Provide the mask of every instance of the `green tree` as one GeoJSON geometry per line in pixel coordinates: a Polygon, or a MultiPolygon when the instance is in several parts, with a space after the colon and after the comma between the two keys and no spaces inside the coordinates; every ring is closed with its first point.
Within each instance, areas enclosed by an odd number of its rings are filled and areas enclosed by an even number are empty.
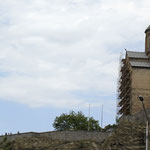
{"type": "Polygon", "coordinates": [[[100,131],[101,129],[97,120],[93,120],[95,119],[92,117],[89,118],[89,122],[88,119],[88,117],[85,117],[83,113],[81,111],[77,113],[76,113],[73,111],[72,111],[68,114],[64,114],[64,113],[60,115],[61,116],[55,118],[53,125],[53,126],[55,129],[56,130],[88,130],[88,126],[89,126],[89,130],[92,131],[100,131]]]}

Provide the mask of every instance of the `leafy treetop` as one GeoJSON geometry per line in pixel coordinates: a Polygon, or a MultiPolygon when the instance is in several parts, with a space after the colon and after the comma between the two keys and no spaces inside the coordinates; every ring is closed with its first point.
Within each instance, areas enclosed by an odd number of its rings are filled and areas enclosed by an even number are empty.
{"type": "Polygon", "coordinates": [[[92,131],[101,131],[101,127],[99,125],[98,121],[96,120],[92,117],[89,118],[84,116],[84,114],[80,111],[76,113],[73,111],[72,111],[68,114],[64,114],[64,113],[60,115],[61,116],[55,118],[53,125],[53,126],[55,129],[56,130],[83,130],[87,131],[89,126],[89,130],[92,131]]]}

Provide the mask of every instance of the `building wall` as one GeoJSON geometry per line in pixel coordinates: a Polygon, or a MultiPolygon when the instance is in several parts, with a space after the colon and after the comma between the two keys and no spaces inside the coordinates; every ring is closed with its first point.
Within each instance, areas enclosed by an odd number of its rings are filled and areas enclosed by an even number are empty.
{"type": "Polygon", "coordinates": [[[144,103],[146,108],[150,108],[150,69],[138,68],[132,68],[132,74],[131,78],[132,82],[131,86],[132,90],[131,91],[131,115],[141,111],[142,109],[143,111],[142,105],[138,98],[139,95],[142,95],[144,99],[144,103]]]}

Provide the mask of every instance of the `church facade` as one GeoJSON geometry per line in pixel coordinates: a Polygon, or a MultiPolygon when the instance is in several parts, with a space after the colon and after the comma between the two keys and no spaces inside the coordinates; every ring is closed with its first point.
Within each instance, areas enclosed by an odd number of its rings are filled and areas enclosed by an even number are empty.
{"type": "Polygon", "coordinates": [[[145,31],[146,36],[145,37],[145,52],[126,51],[126,55],[124,59],[121,60],[121,64],[120,75],[118,91],[118,114],[121,115],[132,115],[137,113],[143,110],[141,103],[138,98],[139,95],[142,95],[144,99],[144,103],[146,108],[150,108],[150,25],[145,31]]]}

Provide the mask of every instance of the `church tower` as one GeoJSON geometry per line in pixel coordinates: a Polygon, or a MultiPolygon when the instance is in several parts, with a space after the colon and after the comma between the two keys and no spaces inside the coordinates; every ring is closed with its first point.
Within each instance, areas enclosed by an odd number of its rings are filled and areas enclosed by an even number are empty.
{"type": "Polygon", "coordinates": [[[141,103],[138,98],[139,95],[142,95],[144,98],[145,107],[146,109],[150,109],[150,26],[148,26],[148,27],[145,31],[146,36],[145,37],[145,52],[131,51],[126,51],[126,55],[125,58],[122,59],[121,64],[120,74],[119,78],[120,78],[118,85],[118,114],[121,115],[133,115],[143,110],[141,103]]]}

